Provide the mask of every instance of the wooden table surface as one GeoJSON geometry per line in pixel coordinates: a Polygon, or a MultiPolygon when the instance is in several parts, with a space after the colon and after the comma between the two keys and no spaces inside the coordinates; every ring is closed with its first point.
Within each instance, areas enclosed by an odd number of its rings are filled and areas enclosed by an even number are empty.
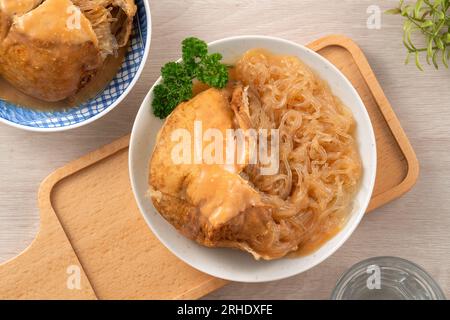
{"type": "Polygon", "coordinates": [[[236,35],[253,34],[277,36],[304,44],[327,34],[340,33],[353,38],[363,49],[415,149],[421,165],[421,174],[416,187],[402,198],[379,209],[368,215],[345,245],[326,261],[311,270],[287,280],[261,284],[231,284],[211,294],[207,298],[226,299],[324,299],[328,298],[339,276],[356,262],[373,256],[390,255],[406,258],[424,267],[438,282],[450,298],[450,124],[450,71],[443,68],[438,71],[428,68],[422,73],[413,65],[407,66],[403,64],[405,53],[402,43],[401,19],[396,16],[381,16],[381,29],[368,29],[367,23],[370,13],[395,6],[398,1],[354,0],[339,1],[321,0],[285,0],[281,1],[257,0],[229,0],[225,1],[201,0],[184,1],[178,0],[152,0],[153,35],[150,57],[138,84],[123,103],[103,118],[88,126],[63,133],[41,134],[22,131],[0,124],[0,262],[12,258],[26,248],[32,241],[39,227],[36,199],[39,183],[53,170],[82,155],[114,140],[130,132],[135,115],[145,95],[159,75],[160,66],[167,61],[177,59],[180,54],[180,43],[186,36],[197,36],[208,41],[236,35]]]}

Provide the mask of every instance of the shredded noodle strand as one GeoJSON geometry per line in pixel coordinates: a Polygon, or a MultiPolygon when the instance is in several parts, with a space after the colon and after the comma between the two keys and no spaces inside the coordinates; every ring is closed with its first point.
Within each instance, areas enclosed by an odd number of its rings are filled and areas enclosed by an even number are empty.
{"type": "Polygon", "coordinates": [[[261,50],[250,50],[236,64],[236,79],[248,88],[249,111],[252,128],[278,128],[280,135],[280,169],[278,174],[270,176],[259,175],[259,165],[250,165],[244,170],[250,181],[264,196],[264,201],[276,209],[272,214],[273,221],[268,225],[268,231],[272,235],[269,240],[251,245],[255,251],[263,252],[268,256],[281,256],[302,246],[320,241],[324,236],[340,228],[348,216],[352,208],[352,200],[361,176],[361,163],[354,137],[355,123],[351,113],[331,91],[328,86],[297,58],[288,56],[277,56],[261,50]]]}

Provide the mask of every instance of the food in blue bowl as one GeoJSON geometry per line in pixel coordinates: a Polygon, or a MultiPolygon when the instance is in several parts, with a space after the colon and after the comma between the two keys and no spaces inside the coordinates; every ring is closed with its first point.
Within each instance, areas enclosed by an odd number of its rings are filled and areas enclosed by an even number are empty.
{"type": "Polygon", "coordinates": [[[0,120],[16,127],[37,131],[59,131],[81,126],[97,119],[115,107],[130,91],[141,72],[149,50],[150,36],[150,10],[147,2],[140,0],[27,0],[19,2],[14,0],[0,0],[0,120]]]}

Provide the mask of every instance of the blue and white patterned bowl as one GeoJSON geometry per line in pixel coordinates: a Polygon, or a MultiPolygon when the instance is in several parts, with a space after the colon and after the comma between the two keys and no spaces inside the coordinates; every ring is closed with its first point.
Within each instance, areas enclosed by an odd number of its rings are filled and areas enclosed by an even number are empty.
{"type": "Polygon", "coordinates": [[[134,20],[134,26],[131,38],[131,44],[121,68],[115,77],[106,89],[90,100],[77,107],[61,111],[53,111],[49,112],[39,111],[15,105],[0,99],[0,121],[14,127],[30,131],[51,132],[62,131],[82,126],[92,122],[106,114],[119,104],[128,94],[136,83],[143,69],[149,53],[151,38],[151,14],[149,4],[147,0],[136,0],[136,4],[138,8],[136,16],[134,20]]]}

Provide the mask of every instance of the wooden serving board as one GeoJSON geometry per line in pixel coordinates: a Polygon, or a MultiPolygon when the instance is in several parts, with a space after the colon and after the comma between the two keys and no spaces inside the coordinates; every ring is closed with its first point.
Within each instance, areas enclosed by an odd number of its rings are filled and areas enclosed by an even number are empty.
{"type": "MultiPolygon", "coordinates": [[[[128,177],[128,153],[129,135],[66,165],[49,176],[41,185],[38,197],[41,219],[41,227],[37,237],[27,250],[14,259],[0,265],[0,298],[38,299],[196,299],[226,284],[224,280],[213,278],[190,267],[171,254],[153,235],[141,215],[135,202],[128,177]],[[81,286],[75,285],[78,272],[81,286]]],[[[362,52],[354,42],[342,36],[329,36],[309,44],[311,48],[335,64],[348,78],[358,91],[370,115],[376,135],[378,151],[378,171],[375,188],[369,207],[370,211],[402,195],[412,187],[418,178],[419,166],[414,152],[400,124],[362,52]]]]}

